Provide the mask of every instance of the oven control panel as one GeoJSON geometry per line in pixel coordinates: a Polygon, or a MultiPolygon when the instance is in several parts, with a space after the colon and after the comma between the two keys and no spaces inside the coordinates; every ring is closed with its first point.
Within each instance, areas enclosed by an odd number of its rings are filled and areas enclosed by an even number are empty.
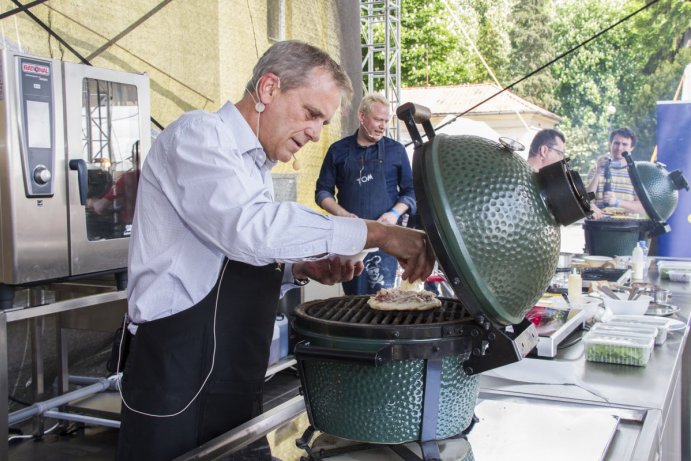
{"type": "Polygon", "coordinates": [[[53,72],[52,65],[50,61],[24,57],[16,57],[19,61],[19,99],[21,116],[19,120],[20,127],[22,163],[24,172],[25,192],[27,197],[48,197],[53,196],[53,174],[55,166],[55,122],[54,115],[53,72]]]}

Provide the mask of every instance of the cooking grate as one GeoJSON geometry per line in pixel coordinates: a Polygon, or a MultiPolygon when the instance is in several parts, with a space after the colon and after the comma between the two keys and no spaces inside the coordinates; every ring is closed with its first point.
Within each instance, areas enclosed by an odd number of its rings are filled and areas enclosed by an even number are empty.
{"type": "Polygon", "coordinates": [[[343,297],[323,302],[306,305],[304,310],[306,315],[316,319],[333,322],[364,325],[413,325],[434,324],[448,322],[455,322],[471,320],[472,316],[468,313],[459,301],[442,299],[442,307],[425,311],[382,311],[371,309],[367,303],[369,297],[343,297]]]}
{"type": "Polygon", "coordinates": [[[330,336],[350,336],[363,338],[418,339],[439,338],[462,335],[466,325],[475,325],[475,319],[459,300],[444,298],[438,298],[443,302],[441,307],[425,311],[380,311],[371,309],[367,303],[368,296],[350,296],[313,301],[296,307],[293,325],[297,331],[320,333],[330,336]]]}

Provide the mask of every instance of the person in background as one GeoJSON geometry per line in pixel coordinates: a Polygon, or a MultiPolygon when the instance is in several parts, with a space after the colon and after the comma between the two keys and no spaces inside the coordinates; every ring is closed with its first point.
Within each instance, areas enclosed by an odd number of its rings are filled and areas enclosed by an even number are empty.
{"type": "Polygon", "coordinates": [[[536,171],[540,170],[543,167],[559,161],[563,159],[565,155],[565,137],[560,131],[553,129],[544,129],[536,133],[531,143],[527,161],[530,166],[536,171]]]}
{"type": "MultiPolygon", "coordinates": [[[[555,129],[544,129],[536,133],[531,143],[527,163],[537,172],[541,168],[562,160],[565,156],[566,150],[566,140],[564,134],[555,129]]],[[[602,211],[593,203],[591,203],[591,208],[593,212],[592,219],[600,219],[602,216],[602,211]]]]}
{"type": "MultiPolygon", "coordinates": [[[[304,285],[311,278],[328,285],[348,280],[362,271],[362,263],[343,262],[333,254],[351,255],[370,247],[379,247],[398,258],[406,278],[423,279],[431,273],[435,259],[423,232],[375,221],[324,215],[294,202],[275,202],[270,170],[279,162],[289,162],[305,143],[318,141],[323,126],[329,124],[342,102],[353,96],[350,80],[340,65],[322,50],[297,40],[274,43],[259,59],[242,99],[236,105],[228,102],[217,112],[194,111],[182,115],[157,137],[142,168],[129,250],[128,323],[129,356],[118,355],[118,369],[124,368],[121,384],[122,408],[117,457],[121,460],[170,460],[251,419],[262,411],[262,393],[279,296],[292,287],[304,285]]],[[[239,454],[237,459],[272,459],[267,445],[262,441],[248,454],[239,454]]]]}
{"type": "Polygon", "coordinates": [[[586,191],[595,193],[595,205],[607,214],[645,214],[644,209],[636,194],[628,173],[626,161],[623,156],[624,152],[632,153],[636,144],[636,135],[628,128],[620,128],[610,133],[610,155],[604,156],[598,159],[594,168],[590,171],[586,184],[586,191]]]}
{"type": "MultiPolygon", "coordinates": [[[[329,148],[322,165],[316,186],[315,199],[317,204],[332,215],[343,217],[358,217],[392,225],[397,224],[404,213],[415,214],[416,205],[410,161],[403,145],[384,135],[391,116],[389,100],[379,94],[368,94],[362,99],[358,112],[359,127],[355,133],[332,144],[329,148]]],[[[346,295],[370,294],[394,285],[397,268],[396,258],[389,254],[384,247],[380,251],[369,253],[364,260],[365,270],[360,276],[342,284],[346,295]]]]}
{"type": "Polygon", "coordinates": [[[87,199],[87,208],[91,208],[99,215],[103,215],[109,213],[116,213],[119,223],[124,224],[131,224],[133,219],[135,207],[138,180],[139,176],[138,170],[134,169],[122,173],[115,182],[101,198],[91,198],[87,199]]]}

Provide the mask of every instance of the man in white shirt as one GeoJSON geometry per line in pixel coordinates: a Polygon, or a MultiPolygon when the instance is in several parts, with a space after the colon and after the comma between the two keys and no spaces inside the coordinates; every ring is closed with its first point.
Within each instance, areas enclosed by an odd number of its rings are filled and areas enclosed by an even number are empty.
{"type": "Polygon", "coordinates": [[[341,103],[350,99],[353,90],[345,71],[324,52],[303,42],[289,41],[274,44],[258,61],[244,97],[235,105],[227,103],[216,113],[196,111],[185,114],[163,131],[151,148],[141,173],[130,247],[128,293],[131,345],[122,380],[123,399],[118,460],[169,460],[239,425],[261,412],[262,392],[278,298],[288,288],[306,283],[309,278],[332,285],[362,273],[363,265],[331,259],[334,254],[356,254],[364,248],[377,247],[399,258],[406,280],[424,279],[431,273],[435,259],[424,233],[410,229],[348,217],[325,216],[293,202],[274,202],[270,171],[277,162],[288,162],[305,143],[318,141],[323,126],[329,123],[341,103]]]}

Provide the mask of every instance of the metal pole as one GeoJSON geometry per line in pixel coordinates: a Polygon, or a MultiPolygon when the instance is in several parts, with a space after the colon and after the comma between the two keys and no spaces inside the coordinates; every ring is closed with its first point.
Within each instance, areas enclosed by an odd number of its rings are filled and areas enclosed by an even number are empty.
{"type": "Polygon", "coordinates": [[[176,461],[196,460],[196,461],[217,459],[218,457],[238,451],[282,424],[291,420],[302,413],[305,409],[304,397],[297,396],[268,411],[191,451],[174,459],[176,461]]]}
{"type": "Polygon", "coordinates": [[[44,412],[69,403],[71,401],[92,395],[106,390],[110,388],[112,384],[112,380],[105,378],[99,382],[91,385],[62,395],[42,402],[37,402],[26,408],[17,411],[10,414],[8,419],[9,425],[13,425],[29,419],[34,416],[45,413],[44,412]]]}
{"type": "Polygon", "coordinates": [[[61,420],[73,421],[120,429],[121,422],[119,421],[100,418],[79,414],[62,412],[54,410],[49,410],[43,413],[43,417],[61,420]]]}
{"type": "Polygon", "coordinates": [[[7,324],[6,313],[0,310],[0,402],[0,436],[3,440],[0,440],[0,460],[8,460],[8,445],[9,427],[8,422],[5,418],[9,411],[8,401],[7,397],[9,392],[8,385],[8,356],[7,351],[8,347],[7,338],[7,324]]]}

